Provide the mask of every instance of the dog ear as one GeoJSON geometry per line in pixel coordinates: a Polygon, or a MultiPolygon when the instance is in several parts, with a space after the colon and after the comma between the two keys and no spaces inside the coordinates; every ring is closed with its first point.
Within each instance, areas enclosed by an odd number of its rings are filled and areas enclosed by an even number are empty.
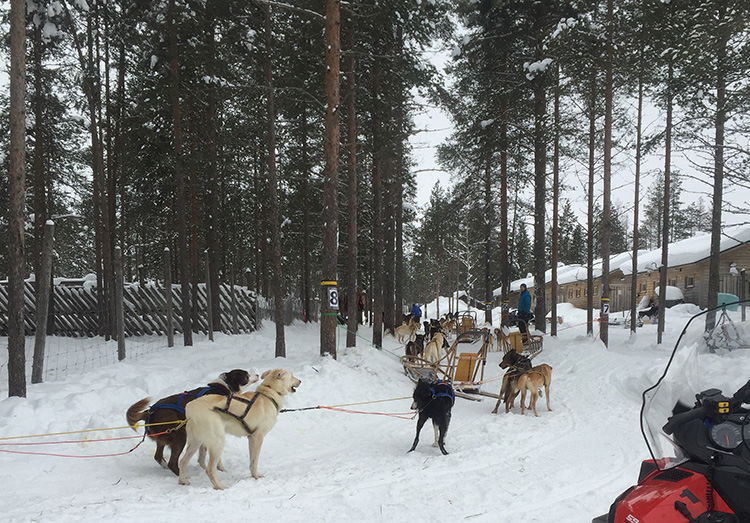
{"type": "Polygon", "coordinates": [[[272,370],[267,370],[261,375],[261,379],[265,379],[268,375],[268,374],[272,372],[272,370]]]}

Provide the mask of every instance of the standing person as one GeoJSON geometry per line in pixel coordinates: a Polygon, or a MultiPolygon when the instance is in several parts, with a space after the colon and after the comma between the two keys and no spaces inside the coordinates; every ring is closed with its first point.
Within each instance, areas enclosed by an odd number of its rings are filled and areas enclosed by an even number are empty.
{"type": "Polygon", "coordinates": [[[523,343],[527,343],[527,325],[532,316],[531,311],[531,296],[526,284],[522,283],[520,286],[521,292],[519,299],[518,310],[518,316],[519,320],[518,324],[523,343]]]}
{"type": "Polygon", "coordinates": [[[414,320],[419,326],[421,318],[422,314],[421,308],[416,304],[414,304],[411,311],[413,321],[414,320]]]}

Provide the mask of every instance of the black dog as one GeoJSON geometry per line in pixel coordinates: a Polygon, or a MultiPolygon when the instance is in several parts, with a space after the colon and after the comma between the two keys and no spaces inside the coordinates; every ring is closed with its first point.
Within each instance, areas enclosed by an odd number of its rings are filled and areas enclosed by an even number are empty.
{"type": "Polygon", "coordinates": [[[224,373],[204,387],[162,398],[150,407],[146,408],[151,398],[145,398],[132,405],[127,411],[126,416],[129,425],[135,430],[135,424],[140,421],[145,421],[147,425],[145,429],[147,435],[153,435],[152,439],[157,443],[157,448],[154,458],[160,465],[171,470],[174,474],[179,475],[178,461],[187,439],[186,429],[179,423],[185,420],[185,405],[196,398],[208,394],[214,394],[228,396],[241,391],[243,387],[258,380],[258,375],[249,373],[241,369],[236,369],[224,373]],[[171,451],[169,462],[164,459],[164,447],[169,447],[171,451]]]}
{"type": "Polygon", "coordinates": [[[424,349],[424,342],[425,334],[415,334],[415,340],[408,342],[406,346],[406,356],[417,356],[423,353],[424,349]]]}
{"type": "Polygon", "coordinates": [[[414,451],[419,441],[419,434],[428,418],[432,418],[435,435],[435,441],[432,446],[438,446],[444,455],[448,454],[444,446],[444,441],[450,421],[452,407],[455,402],[455,395],[452,385],[446,381],[429,382],[420,379],[414,391],[412,409],[418,410],[419,414],[414,442],[409,452],[414,451]]]}

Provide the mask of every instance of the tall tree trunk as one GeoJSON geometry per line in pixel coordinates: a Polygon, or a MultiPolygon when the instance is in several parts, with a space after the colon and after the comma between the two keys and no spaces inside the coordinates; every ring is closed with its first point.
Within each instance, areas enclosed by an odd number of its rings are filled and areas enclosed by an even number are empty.
{"type": "Polygon", "coordinates": [[[596,72],[592,70],[591,95],[589,110],[589,164],[587,223],[587,278],[586,289],[587,297],[586,301],[587,305],[587,335],[593,335],[593,271],[594,249],[594,187],[595,165],[595,138],[596,128],[595,124],[596,108],[596,81],[595,76],[596,72]]]}
{"type": "MultiPolygon", "coordinates": [[[[726,72],[727,40],[726,33],[722,33],[717,50],[716,86],[717,96],[715,119],[714,170],[710,252],[708,287],[708,308],[714,308],[718,305],[719,274],[722,208],[724,171],[724,148],[726,113],[726,72]]],[[[725,30],[725,7],[719,4],[717,16],[717,26],[725,30]]],[[[715,312],[707,314],[706,323],[706,330],[712,329],[715,325],[715,312]]]]}
{"type": "Polygon", "coordinates": [[[44,157],[44,94],[42,58],[43,53],[42,30],[42,24],[34,25],[33,34],[34,78],[34,97],[33,101],[34,111],[34,175],[34,220],[33,253],[31,257],[33,261],[34,272],[37,277],[35,285],[39,290],[39,277],[41,273],[42,251],[44,228],[47,218],[47,203],[45,191],[46,187],[44,157]]]}
{"type": "Polygon", "coordinates": [[[103,18],[104,22],[105,45],[104,52],[106,117],[104,126],[106,141],[106,168],[107,218],[108,238],[109,246],[107,268],[107,290],[109,307],[108,311],[109,325],[109,332],[114,335],[117,331],[116,322],[116,285],[114,269],[114,251],[117,237],[116,216],[117,203],[116,182],[114,167],[114,162],[112,118],[112,106],[110,88],[110,73],[109,18],[105,11],[103,18]]]}
{"type": "MultiPolygon", "coordinates": [[[[382,92],[381,87],[381,58],[375,55],[372,70],[373,107],[372,112],[373,138],[372,183],[373,208],[372,215],[373,243],[373,261],[372,265],[373,279],[372,290],[373,338],[372,343],[377,347],[382,347],[383,333],[383,254],[384,244],[382,210],[382,172],[383,146],[381,105],[380,100],[382,92]]],[[[376,29],[374,41],[380,42],[378,31],[376,29]]]]}
{"type": "Polygon", "coordinates": [[[309,161],[308,142],[308,124],[306,110],[303,104],[301,116],[302,120],[301,124],[302,144],[301,150],[303,171],[302,175],[301,194],[304,199],[302,211],[302,252],[301,285],[303,309],[305,313],[305,322],[311,321],[310,314],[310,307],[312,296],[311,273],[310,256],[311,252],[310,241],[310,210],[307,199],[309,195],[309,174],[313,171],[309,161]]]}
{"type": "MultiPolygon", "coordinates": [[[[221,320],[220,288],[221,284],[220,274],[222,253],[220,227],[221,213],[219,204],[222,181],[220,177],[218,168],[217,121],[217,104],[216,85],[210,81],[207,85],[207,105],[206,122],[207,146],[207,176],[209,183],[209,232],[207,240],[209,253],[210,273],[210,284],[212,299],[212,305],[213,325],[215,330],[220,330],[221,320]]],[[[215,26],[213,5],[213,0],[206,3],[205,35],[207,51],[207,58],[206,69],[209,76],[214,78],[215,44],[215,26]]]]}
{"type": "Polygon", "coordinates": [[[185,346],[192,346],[192,333],[190,308],[191,298],[188,277],[188,251],[187,228],[184,210],[186,206],[185,187],[183,168],[182,145],[182,122],[180,102],[180,82],[178,57],[177,24],[175,9],[175,0],[170,0],[168,7],[170,23],[169,38],[170,51],[171,95],[174,136],[175,183],[179,250],[177,254],[181,287],[182,315],[183,342],[185,346]]]}
{"type": "MultiPolygon", "coordinates": [[[[641,159],[642,135],[643,103],[643,74],[641,69],[638,78],[638,102],[636,136],[636,157],[634,189],[633,226],[632,270],[631,281],[630,314],[630,326],[631,334],[635,334],[638,321],[637,314],[638,282],[637,278],[638,270],[638,248],[639,238],[638,234],[639,212],[640,177],[641,159]]],[[[642,39],[639,55],[642,59],[644,43],[642,39]]]]}
{"type": "Polygon", "coordinates": [[[672,91],[673,71],[673,65],[670,61],[668,69],[667,88],[667,107],[665,137],[665,157],[662,234],[662,257],[660,271],[660,286],[657,333],[657,343],[661,345],[664,330],[667,278],[670,217],[670,194],[671,172],[671,147],[673,119],[673,95],[672,91]]]}
{"type": "Polygon", "coordinates": [[[491,182],[492,172],[492,161],[493,151],[488,149],[486,162],[484,182],[484,195],[485,201],[484,218],[485,222],[484,235],[484,280],[485,293],[484,298],[485,304],[485,323],[492,324],[492,300],[493,298],[491,280],[491,260],[492,232],[494,224],[493,199],[491,182]]]}
{"type": "Polygon", "coordinates": [[[266,53],[265,70],[267,97],[267,145],[268,149],[267,160],[269,196],[269,214],[271,238],[272,292],[274,299],[274,319],[276,327],[276,357],[286,357],[284,326],[284,298],[281,249],[280,214],[275,152],[276,148],[273,68],[272,51],[273,47],[271,9],[269,4],[265,4],[265,49],[266,53]]]}
{"type": "MultiPolygon", "coordinates": [[[[501,114],[500,137],[501,148],[500,161],[500,224],[501,228],[500,237],[501,275],[502,280],[501,287],[501,326],[508,326],[509,314],[510,268],[508,233],[508,121],[509,123],[507,93],[504,93],[501,102],[501,114]]],[[[504,78],[507,68],[507,56],[504,55],[501,64],[501,72],[504,78]]]]}
{"type": "MultiPolygon", "coordinates": [[[[395,235],[394,226],[394,194],[395,190],[393,144],[389,139],[385,149],[382,165],[383,185],[383,213],[384,253],[383,274],[384,278],[383,291],[383,301],[384,331],[391,334],[395,334],[394,278],[395,253],[394,248],[395,235]]],[[[386,108],[386,128],[390,128],[390,111],[386,108]]],[[[388,136],[392,136],[389,131],[388,136]]]]}
{"type": "MultiPolygon", "coordinates": [[[[338,246],[338,163],[340,138],[339,103],[340,82],[339,78],[340,64],[340,0],[326,0],[325,45],[326,68],[325,77],[326,110],[325,123],[325,159],[323,205],[323,234],[322,275],[324,281],[337,282],[338,246]]],[[[338,303],[333,311],[333,297],[327,301],[328,315],[321,317],[321,355],[329,354],[336,358],[336,332],[338,303]]],[[[323,295],[324,304],[327,297],[323,295]]]]}
{"type": "Polygon", "coordinates": [[[552,336],[557,336],[557,315],[558,283],[557,279],[558,273],[557,267],[558,263],[558,246],[559,228],[558,224],[559,204],[559,163],[560,151],[559,147],[560,137],[560,72],[558,63],[555,69],[554,104],[554,141],[553,164],[553,209],[551,268],[551,319],[550,332],[552,336]]]}
{"type": "Polygon", "coordinates": [[[603,208],[601,228],[602,232],[602,265],[601,288],[600,329],[600,337],[606,348],[608,345],[609,290],[611,225],[610,221],[611,207],[611,165],[613,94],[613,62],[614,58],[613,45],[613,0],[607,0],[607,30],[605,78],[605,119],[603,193],[603,208]]]}
{"type": "Polygon", "coordinates": [[[26,3],[22,0],[11,0],[10,7],[10,155],[9,186],[9,229],[8,326],[8,396],[26,397],[26,370],[24,320],[24,283],[26,262],[24,236],[24,198],[26,189],[25,172],[25,68],[26,43],[25,22],[26,3]]]}
{"type": "Polygon", "coordinates": [[[346,65],[347,75],[346,82],[347,102],[346,109],[347,131],[347,172],[348,228],[347,277],[348,285],[347,293],[348,299],[348,322],[346,347],[356,347],[356,337],[359,321],[359,291],[361,287],[358,283],[358,269],[357,265],[358,251],[358,189],[356,147],[357,134],[355,97],[356,89],[355,67],[356,63],[354,40],[354,31],[352,26],[349,31],[347,37],[347,52],[346,65]]]}
{"type": "Polygon", "coordinates": [[[191,297],[189,313],[192,320],[193,329],[198,325],[198,311],[196,305],[198,301],[198,292],[200,260],[199,247],[199,213],[198,190],[197,155],[196,151],[197,131],[195,123],[197,118],[195,107],[195,96],[192,90],[189,96],[189,140],[190,158],[189,181],[190,192],[189,259],[189,278],[191,290],[191,297]]]}
{"type": "MultiPolygon", "coordinates": [[[[397,96],[395,121],[397,138],[396,145],[396,163],[394,183],[395,196],[395,231],[395,270],[394,281],[395,289],[394,296],[395,302],[394,309],[398,315],[403,309],[403,214],[404,156],[404,142],[406,138],[404,126],[404,102],[405,92],[401,74],[396,74],[396,96],[397,96]]],[[[401,71],[403,67],[403,28],[399,25],[396,30],[396,50],[397,70],[401,71]]]]}
{"type": "MultiPolygon", "coordinates": [[[[535,322],[535,329],[546,333],[546,304],[545,271],[546,267],[545,250],[546,158],[546,92],[543,78],[539,77],[534,80],[534,117],[535,121],[534,142],[535,198],[534,249],[534,290],[536,304],[534,308],[535,322]]],[[[541,61],[541,41],[538,46],[537,55],[541,61]]]]}
{"type": "Polygon", "coordinates": [[[129,223],[127,209],[128,211],[128,204],[124,164],[124,142],[122,129],[126,114],[125,101],[125,84],[126,60],[125,47],[123,42],[119,43],[118,64],[117,97],[116,127],[114,140],[115,160],[114,172],[119,181],[120,199],[120,226],[118,230],[119,245],[123,251],[127,251],[126,239],[128,238],[128,231],[129,223]]]}

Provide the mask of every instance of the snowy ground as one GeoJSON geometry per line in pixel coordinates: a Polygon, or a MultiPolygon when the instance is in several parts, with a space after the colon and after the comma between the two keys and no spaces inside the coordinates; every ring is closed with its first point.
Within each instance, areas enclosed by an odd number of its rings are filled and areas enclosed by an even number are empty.
{"type": "MultiPolygon", "coordinates": [[[[155,399],[205,384],[222,372],[236,368],[260,371],[277,367],[289,368],[303,382],[296,392],[283,407],[334,406],[412,396],[413,385],[404,374],[397,357],[404,351],[394,338],[386,335],[383,350],[372,349],[370,329],[362,328],[357,348],[348,350],[340,338],[338,360],[319,357],[319,325],[296,324],[286,329],[287,359],[274,358],[274,325],[267,321],[262,330],[249,336],[217,336],[215,343],[199,337],[194,347],[167,348],[29,387],[28,398],[7,398],[7,350],[0,355],[3,375],[0,392],[0,521],[38,521],[51,522],[120,520],[179,521],[242,521],[264,519],[288,522],[390,521],[585,522],[607,511],[614,498],[636,480],[641,460],[648,457],[638,426],[642,390],[657,380],[682,326],[697,308],[683,305],[668,310],[664,345],[656,345],[656,325],[644,325],[633,338],[625,327],[611,327],[609,350],[596,338],[585,336],[586,312],[561,305],[559,313],[564,319],[557,339],[545,337],[543,353],[534,361],[553,366],[550,413],[539,400],[539,417],[514,411],[492,415],[493,398],[479,402],[457,399],[446,444],[448,457],[432,446],[432,429],[426,425],[416,452],[406,454],[414,437],[415,421],[386,416],[346,413],[322,409],[283,413],[264,443],[260,458],[261,480],[250,477],[246,441],[229,436],[223,459],[227,472],[218,474],[228,490],[216,492],[197,463],[191,463],[192,486],[180,486],[172,473],[153,462],[154,444],[148,440],[130,454],[79,459],[87,455],[110,455],[129,451],[139,439],[95,441],[91,440],[135,436],[125,423],[125,410],[145,395],[155,399]],[[117,429],[52,437],[7,439],[13,437],[113,427],[117,429]],[[74,443],[22,446],[8,443],[36,443],[62,440],[74,443]],[[15,452],[70,455],[75,457],[21,454],[15,452]]],[[[411,399],[347,406],[355,411],[407,413],[411,399]]],[[[490,353],[484,378],[500,376],[499,353],[490,353]]],[[[484,387],[492,393],[499,389],[499,379],[484,387]]]]}

